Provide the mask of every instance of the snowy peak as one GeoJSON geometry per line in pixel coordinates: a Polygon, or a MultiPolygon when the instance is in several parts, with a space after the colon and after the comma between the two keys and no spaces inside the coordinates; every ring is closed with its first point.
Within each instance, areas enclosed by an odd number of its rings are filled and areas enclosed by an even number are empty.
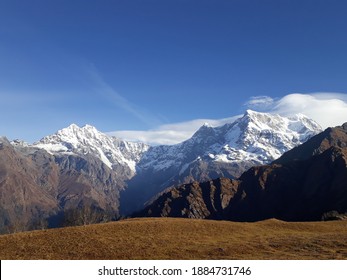
{"type": "Polygon", "coordinates": [[[75,124],[71,124],[70,126],[59,131],[52,135],[45,137],[33,145],[37,147],[45,149],[52,154],[64,154],[87,155],[92,155],[98,158],[111,169],[116,165],[124,165],[129,167],[132,172],[135,172],[135,167],[141,156],[149,148],[147,145],[140,143],[132,143],[121,140],[114,137],[110,137],[99,131],[94,127],[90,125],[87,125],[80,127],[75,124]]]}
{"type": "Polygon", "coordinates": [[[213,127],[206,125],[201,126],[189,141],[198,139],[198,142],[209,137],[214,137],[216,142],[222,141],[231,146],[241,149],[245,149],[247,144],[252,144],[256,141],[270,141],[277,137],[280,140],[287,137],[289,141],[293,140],[295,146],[299,140],[299,142],[304,142],[310,137],[322,131],[321,127],[315,122],[302,114],[294,115],[290,117],[284,117],[277,114],[263,113],[256,112],[248,109],[243,116],[232,123],[226,124],[220,127],[213,127]]]}
{"type": "MultiPolygon", "coordinates": [[[[100,138],[104,138],[106,135],[100,132],[94,127],[88,124],[82,127],[80,127],[75,124],[72,124],[66,128],[59,130],[53,137],[54,139],[54,136],[56,136],[61,139],[65,139],[70,141],[72,144],[71,140],[76,142],[76,144],[81,141],[85,138],[91,138],[95,139],[100,138]]],[[[52,137],[50,136],[43,138],[46,139],[52,139],[52,137]]]]}
{"type": "Polygon", "coordinates": [[[111,140],[104,134],[100,132],[93,126],[87,125],[80,127],[75,124],[72,124],[66,128],[60,130],[53,135],[47,136],[42,139],[33,145],[41,146],[50,152],[73,152],[77,150],[82,150],[86,148],[91,146],[96,147],[106,143],[110,144],[111,140]]]}
{"type": "Polygon", "coordinates": [[[247,110],[244,115],[240,120],[240,122],[252,123],[253,124],[261,129],[267,128],[263,125],[273,128],[277,128],[281,129],[282,127],[287,125],[289,129],[294,131],[298,131],[299,126],[301,129],[305,128],[311,131],[321,131],[322,129],[319,124],[314,121],[301,113],[286,117],[277,114],[263,113],[250,110],[247,110]]]}
{"type": "Polygon", "coordinates": [[[199,159],[208,162],[216,162],[233,163],[250,162],[252,165],[269,163],[279,157],[285,152],[304,142],[321,131],[320,125],[301,114],[290,117],[283,117],[277,114],[261,113],[250,110],[247,110],[243,116],[232,123],[229,123],[219,127],[212,127],[206,124],[200,127],[196,133],[189,139],[177,145],[161,147],[153,147],[146,155],[145,160],[141,163],[144,168],[153,167],[158,171],[169,167],[167,166],[186,166],[187,162],[191,163],[199,159]]]}
{"type": "MultiPolygon", "coordinates": [[[[302,114],[294,115],[290,117],[284,117],[277,114],[261,113],[255,112],[248,109],[243,117],[236,121],[239,127],[243,129],[245,133],[256,133],[260,131],[271,131],[275,133],[284,134],[298,134],[302,135],[306,137],[307,134],[316,134],[322,130],[320,126],[312,120],[302,114]]],[[[302,141],[304,140],[302,137],[302,141]]]]}
{"type": "Polygon", "coordinates": [[[295,115],[291,117],[284,117],[277,114],[261,113],[247,110],[244,116],[234,122],[230,130],[227,132],[228,136],[226,140],[229,140],[227,144],[231,147],[247,153],[252,158],[257,158],[260,164],[268,163],[279,157],[285,152],[306,141],[306,140],[322,131],[321,127],[312,120],[301,114],[295,115]]]}

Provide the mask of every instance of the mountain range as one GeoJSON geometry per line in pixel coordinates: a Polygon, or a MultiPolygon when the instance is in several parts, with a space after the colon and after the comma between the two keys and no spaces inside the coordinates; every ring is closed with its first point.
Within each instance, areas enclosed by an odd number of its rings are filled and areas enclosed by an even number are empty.
{"type": "MultiPolygon", "coordinates": [[[[175,145],[149,146],[142,143],[129,142],[106,135],[90,125],[79,127],[73,124],[31,145],[19,140],[10,142],[4,137],[0,139],[0,231],[8,232],[45,227],[54,227],[72,224],[85,224],[117,219],[122,215],[128,215],[154,201],[161,193],[169,188],[197,181],[202,182],[224,177],[234,180],[251,167],[270,163],[278,158],[284,153],[305,142],[313,136],[321,132],[321,128],[315,122],[300,114],[289,118],[276,115],[255,112],[248,110],[241,118],[220,127],[212,127],[205,123],[190,139],[175,145]]],[[[229,208],[228,199],[239,193],[232,187],[219,206],[229,208]]],[[[217,210],[216,217],[221,215],[217,210]]],[[[234,186],[233,180],[229,185],[234,186]]]]}

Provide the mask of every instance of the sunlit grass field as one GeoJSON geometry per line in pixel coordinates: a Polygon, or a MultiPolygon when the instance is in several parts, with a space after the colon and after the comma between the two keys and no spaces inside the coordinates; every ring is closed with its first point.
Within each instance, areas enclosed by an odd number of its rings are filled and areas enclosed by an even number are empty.
{"type": "Polygon", "coordinates": [[[18,233],[0,236],[0,259],[83,259],[127,259],[131,260],[140,259],[347,259],[347,221],[291,223],[274,220],[270,220],[253,223],[241,223],[221,221],[162,218],[145,218],[141,219],[132,219],[109,223],[94,225],[18,233]]]}

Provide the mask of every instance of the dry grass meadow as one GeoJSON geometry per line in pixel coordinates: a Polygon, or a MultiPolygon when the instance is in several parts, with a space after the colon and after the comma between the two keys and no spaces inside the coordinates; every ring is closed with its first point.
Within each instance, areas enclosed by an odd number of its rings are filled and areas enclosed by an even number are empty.
{"type": "Polygon", "coordinates": [[[139,259],[278,259],[347,259],[347,221],[316,222],[302,223],[291,223],[274,220],[270,220],[253,223],[241,223],[222,221],[159,218],[146,218],[142,219],[132,219],[103,224],[18,233],[0,236],[0,259],[45,259],[66,260],[79,259],[83,260],[92,259],[126,259],[130,260],[139,259]]]}

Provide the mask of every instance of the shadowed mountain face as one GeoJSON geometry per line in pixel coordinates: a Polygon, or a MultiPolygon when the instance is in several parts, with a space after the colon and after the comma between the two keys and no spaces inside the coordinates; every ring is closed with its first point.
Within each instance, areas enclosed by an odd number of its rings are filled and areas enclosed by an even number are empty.
{"type": "Polygon", "coordinates": [[[33,155],[33,157],[41,158],[45,157],[45,166],[38,165],[30,158],[16,151],[6,138],[0,138],[0,232],[9,232],[20,231],[40,227],[43,222],[51,215],[56,215],[59,211],[59,206],[55,197],[58,191],[58,178],[59,171],[49,155],[39,154],[33,155]]]}
{"type": "Polygon", "coordinates": [[[347,213],[347,123],[340,127],[330,128],[312,138],[304,144],[285,154],[274,163],[270,165],[253,167],[243,174],[238,180],[222,179],[217,182],[195,183],[171,189],[165,193],[143,211],[139,212],[136,216],[162,216],[206,218],[216,218],[240,221],[253,221],[274,218],[291,221],[320,220],[329,213],[347,213]],[[227,194],[229,203],[220,207],[210,207],[216,203],[215,196],[210,193],[227,194]]]}
{"type": "Polygon", "coordinates": [[[347,148],[342,148],[330,147],[325,151],[306,160],[288,162],[282,165],[275,164],[268,166],[255,167],[246,172],[241,176],[238,191],[228,208],[226,215],[229,219],[239,221],[255,221],[270,218],[275,218],[292,221],[321,220],[324,214],[333,211],[340,213],[347,213],[347,148]]]}
{"type": "Polygon", "coordinates": [[[238,181],[225,178],[221,178],[201,183],[195,182],[183,185],[179,187],[170,189],[160,196],[155,202],[133,216],[168,217],[177,217],[207,219],[224,219],[224,212],[230,201],[234,196],[237,190],[238,185],[238,181]]]}

